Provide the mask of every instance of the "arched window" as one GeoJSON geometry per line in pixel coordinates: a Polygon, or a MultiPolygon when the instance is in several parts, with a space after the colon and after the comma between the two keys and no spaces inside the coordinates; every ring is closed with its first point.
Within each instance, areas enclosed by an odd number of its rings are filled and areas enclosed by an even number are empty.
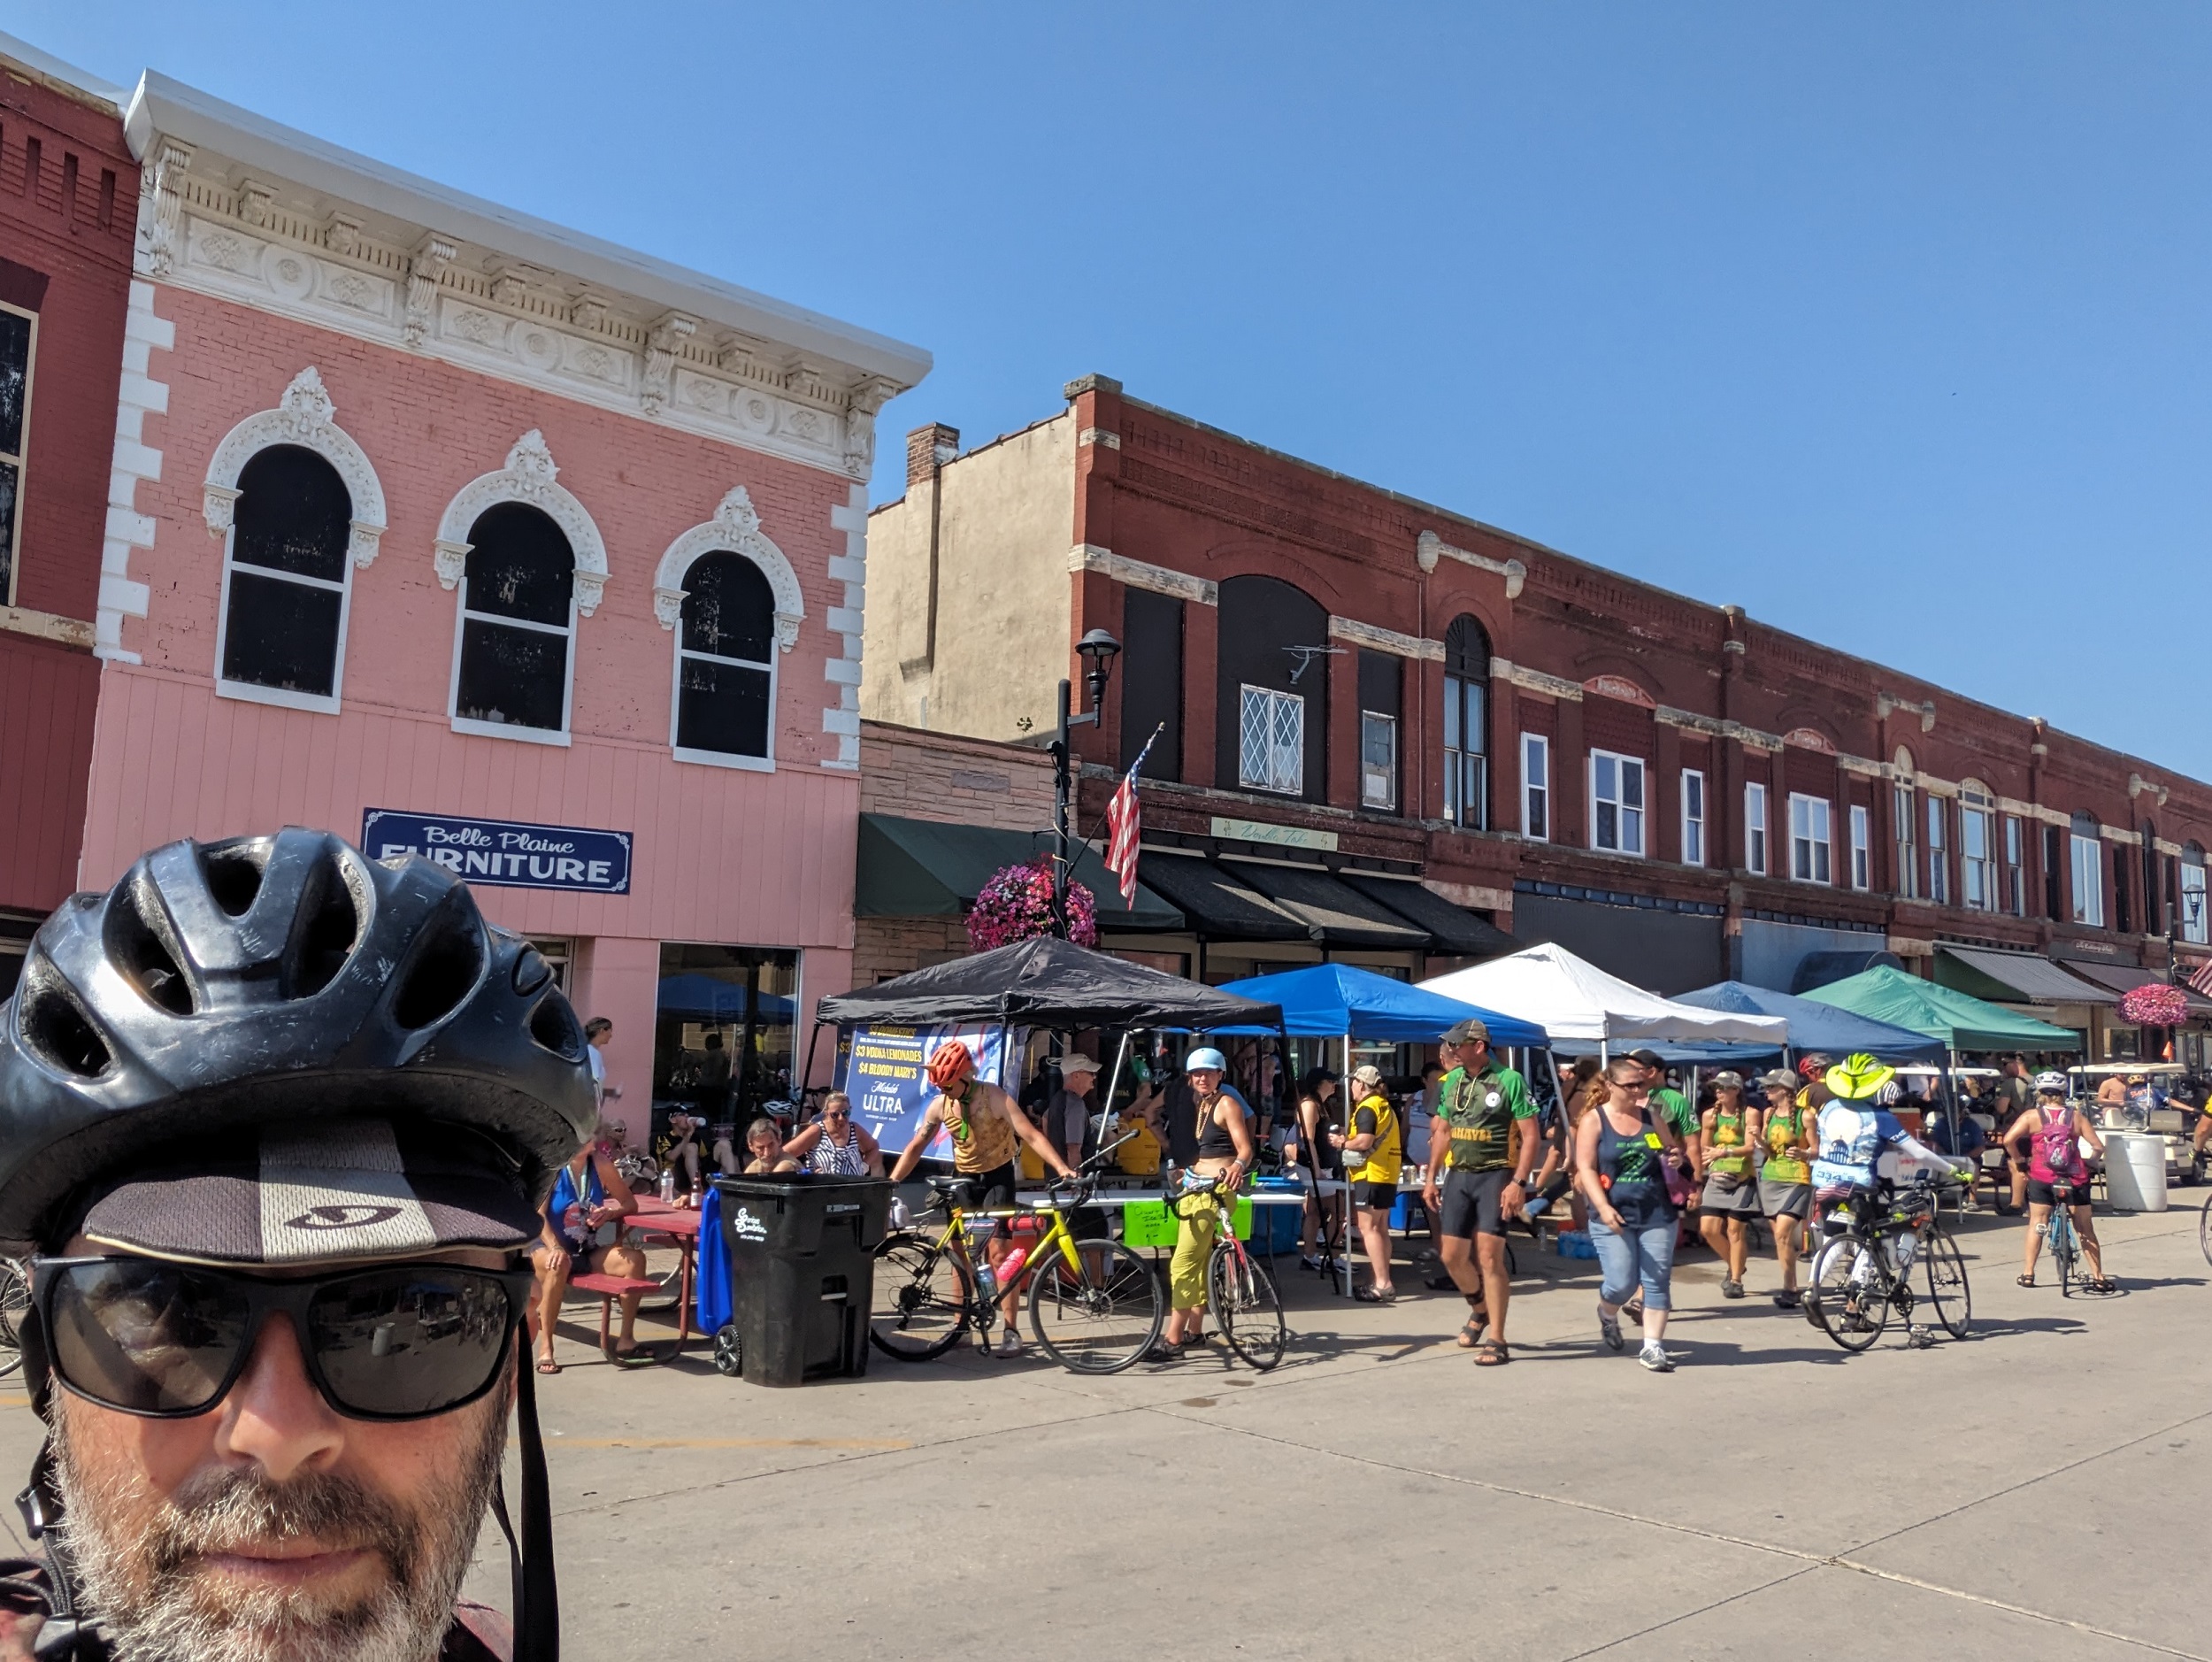
{"type": "Polygon", "coordinates": [[[684,593],[677,642],[672,744],[679,759],[735,765],[772,761],[776,653],[776,601],[771,583],[760,568],[741,554],[723,550],[707,553],[691,563],[681,578],[684,593]]]}
{"type": "Polygon", "coordinates": [[[227,695],[328,712],[338,708],[353,510],[347,485],[326,460],[302,446],[279,444],[255,452],[239,473],[224,565],[224,596],[219,627],[219,689],[227,695]]]}
{"type": "Polygon", "coordinates": [[[1959,795],[1960,837],[1963,904],[1969,909],[1995,911],[2000,905],[1994,814],[1994,796],[1980,781],[1970,779],[1961,783],[1959,795]]]}
{"type": "Polygon", "coordinates": [[[1896,749],[1893,761],[1893,822],[1896,878],[1895,892],[1902,897],[1912,897],[1917,892],[1918,881],[1916,827],[1916,764],[1909,750],[1901,746],[1896,749]]]}
{"type": "Polygon", "coordinates": [[[1487,828],[1487,730],[1490,650],[1486,632],[1477,619],[1464,613],[1451,622],[1445,637],[1445,704],[1442,727],[1443,747],[1444,818],[1468,830],[1487,828]]]}
{"type": "Polygon", "coordinates": [[[495,503],[477,517],[469,528],[457,622],[451,715],[456,730],[565,744],[568,742],[575,606],[576,558],[567,536],[548,514],[523,502],[495,503]]]}
{"type": "Polygon", "coordinates": [[[2084,812],[2073,814],[2070,827],[2071,922],[2098,927],[2105,927],[2101,828],[2096,815],[2084,812]]]}
{"type": "Polygon", "coordinates": [[[2206,850],[2200,843],[2193,840],[2185,843],[2179,863],[2178,923],[2184,939],[2196,944],[2212,944],[2212,916],[2208,916],[2206,850]]]}

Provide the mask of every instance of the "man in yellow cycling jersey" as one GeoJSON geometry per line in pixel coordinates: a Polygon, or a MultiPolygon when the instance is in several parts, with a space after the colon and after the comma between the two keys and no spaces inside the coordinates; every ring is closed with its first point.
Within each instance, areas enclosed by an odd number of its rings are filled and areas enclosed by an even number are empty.
{"type": "Polygon", "coordinates": [[[1437,1088],[1423,1194],[1425,1206],[1434,1223],[1441,1262],[1473,1312],[1457,1337],[1461,1347],[1476,1350],[1477,1366],[1500,1366],[1511,1359],[1505,1338],[1505,1319],[1509,1293],[1505,1235],[1507,1220],[1521,1216],[1528,1175],[1544,1143],[1530,1125],[1517,1140],[1512,1134],[1517,1122],[1534,1120],[1537,1110],[1519,1073],[1500,1063],[1491,1052],[1486,1024],[1471,1018],[1446,1034],[1439,1049],[1451,1068],[1437,1088]]]}

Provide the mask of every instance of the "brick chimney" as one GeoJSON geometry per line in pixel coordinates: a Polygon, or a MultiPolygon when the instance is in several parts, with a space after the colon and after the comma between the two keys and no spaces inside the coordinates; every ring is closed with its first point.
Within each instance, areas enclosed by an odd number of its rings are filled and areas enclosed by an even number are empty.
{"type": "Polygon", "coordinates": [[[938,422],[911,429],[907,436],[907,483],[910,488],[918,483],[935,479],[941,467],[958,455],[959,435],[957,429],[938,422]]]}

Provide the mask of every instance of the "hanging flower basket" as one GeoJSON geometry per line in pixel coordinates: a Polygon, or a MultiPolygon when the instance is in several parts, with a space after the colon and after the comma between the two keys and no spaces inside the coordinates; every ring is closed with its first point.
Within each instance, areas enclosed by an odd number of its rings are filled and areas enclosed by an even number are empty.
{"type": "MultiPolygon", "coordinates": [[[[995,873],[982,887],[965,922],[971,948],[979,952],[1053,934],[1051,857],[1044,854],[1033,861],[1005,866],[995,873]]],[[[1067,898],[1071,939],[1077,944],[1092,947],[1098,940],[1094,896],[1086,886],[1071,881],[1067,898]]]]}
{"type": "Polygon", "coordinates": [[[2117,1007],[2122,1020],[2134,1025],[2165,1028],[2177,1027],[2189,1018],[2188,1002],[2182,989],[2167,984],[2148,984],[2133,989],[2122,996],[2117,1007]]]}

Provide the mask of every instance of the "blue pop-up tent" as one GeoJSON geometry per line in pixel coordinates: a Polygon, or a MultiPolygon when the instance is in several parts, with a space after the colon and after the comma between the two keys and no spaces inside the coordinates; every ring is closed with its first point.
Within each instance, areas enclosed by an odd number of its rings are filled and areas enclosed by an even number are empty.
{"type": "Polygon", "coordinates": [[[1784,1017],[1788,1022],[1788,1043],[1795,1053],[1824,1052],[1839,1058],[1863,1051],[1886,1062],[1945,1061],[1947,1054],[1941,1041],[1912,1029],[1867,1017],[1827,1004],[1735,981],[1729,981],[1675,996],[1678,1002],[1717,1011],[1784,1017]]]}
{"type": "MultiPolygon", "coordinates": [[[[1364,969],[1340,964],[1325,964],[1226,983],[1220,991],[1279,1006],[1282,1012],[1282,1031],[1296,1036],[1361,1038],[1393,1043],[1432,1043],[1455,1025],[1471,1017],[1484,1020],[1494,1047],[1548,1047],[1548,1035],[1537,1024],[1442,996],[1364,969]]],[[[1218,1029],[1229,1033],[1271,1034],[1272,1026],[1218,1029]]]]}

